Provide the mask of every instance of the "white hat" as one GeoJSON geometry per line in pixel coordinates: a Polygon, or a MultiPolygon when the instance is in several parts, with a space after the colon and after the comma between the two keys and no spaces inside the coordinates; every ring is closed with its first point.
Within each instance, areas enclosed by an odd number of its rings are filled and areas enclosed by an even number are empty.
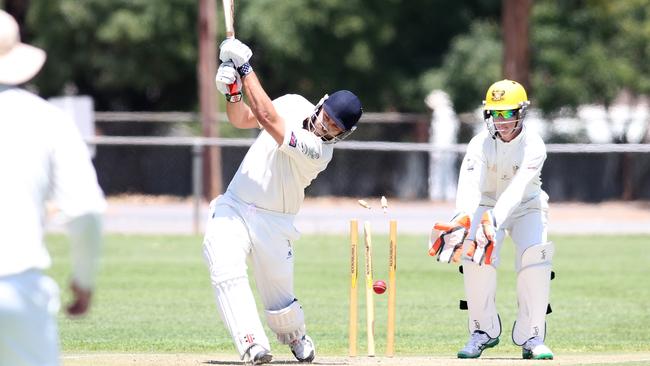
{"type": "Polygon", "coordinates": [[[0,10],[0,84],[11,85],[21,84],[33,78],[43,66],[46,56],[43,50],[20,42],[20,38],[18,25],[12,16],[3,10],[0,10]]]}

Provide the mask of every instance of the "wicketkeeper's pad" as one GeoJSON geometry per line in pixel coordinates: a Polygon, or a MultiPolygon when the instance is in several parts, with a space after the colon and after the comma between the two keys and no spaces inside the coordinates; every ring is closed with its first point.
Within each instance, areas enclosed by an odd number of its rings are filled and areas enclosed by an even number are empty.
{"type": "Polygon", "coordinates": [[[512,336],[513,342],[518,345],[522,345],[532,337],[540,337],[544,340],[546,333],[546,315],[549,305],[552,260],[555,249],[553,242],[547,242],[531,246],[522,253],[521,266],[517,276],[517,289],[518,311],[517,319],[513,325],[512,336]]]}

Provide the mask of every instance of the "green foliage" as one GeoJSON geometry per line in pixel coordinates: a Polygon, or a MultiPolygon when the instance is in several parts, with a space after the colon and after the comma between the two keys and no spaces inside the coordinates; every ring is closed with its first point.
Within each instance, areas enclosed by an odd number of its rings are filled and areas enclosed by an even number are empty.
{"type": "Polygon", "coordinates": [[[536,105],[546,112],[556,111],[565,106],[574,107],[580,104],[593,103],[610,104],[622,90],[626,89],[636,94],[647,94],[649,90],[650,70],[646,61],[650,55],[650,13],[646,1],[616,1],[598,0],[574,2],[551,0],[535,1],[531,15],[532,85],[536,105]]]}
{"type": "Polygon", "coordinates": [[[80,93],[93,95],[98,110],[180,109],[185,110],[194,108],[196,101],[197,11],[196,2],[191,0],[150,1],[146,0],[50,0],[31,3],[27,22],[34,36],[31,42],[44,48],[48,53],[48,61],[36,80],[43,95],[56,95],[71,87],[80,93]]]}
{"type": "MultiPolygon", "coordinates": [[[[423,97],[433,88],[442,88],[450,93],[458,111],[469,111],[478,105],[488,85],[501,77],[502,52],[499,17],[502,0],[449,1],[443,0],[257,0],[236,2],[236,27],[238,36],[254,49],[253,64],[270,95],[274,97],[287,93],[299,93],[316,102],[323,94],[341,88],[351,89],[359,94],[367,111],[424,111],[423,97]]],[[[27,20],[27,41],[41,46],[49,52],[45,69],[35,81],[45,97],[70,90],[93,96],[100,110],[192,110],[197,106],[196,78],[198,5],[194,0],[51,0],[30,2],[27,20]]],[[[650,10],[646,0],[591,0],[579,1],[539,0],[534,2],[530,16],[531,85],[529,93],[536,106],[548,113],[585,103],[610,103],[625,89],[634,96],[648,95],[650,91],[650,10]]],[[[224,35],[221,14],[217,18],[219,38],[224,35]]]]}
{"type": "Polygon", "coordinates": [[[446,54],[441,68],[433,69],[423,75],[421,80],[423,91],[429,91],[435,89],[441,89],[449,94],[456,110],[461,112],[473,110],[480,105],[487,89],[495,80],[499,80],[502,76],[501,70],[503,47],[499,41],[500,33],[498,25],[491,22],[478,21],[472,25],[470,33],[458,36],[453,39],[450,49],[446,54]]]}
{"type": "Polygon", "coordinates": [[[412,1],[330,0],[326,1],[306,0],[261,0],[246,3],[242,11],[238,31],[241,38],[255,43],[254,61],[261,69],[266,87],[272,95],[295,91],[317,101],[324,93],[343,88],[351,89],[359,93],[366,109],[371,111],[394,110],[424,110],[423,98],[426,92],[420,89],[418,79],[423,71],[440,62],[451,37],[464,31],[477,14],[494,14],[498,9],[498,1],[479,1],[457,2],[421,0],[412,1]],[[434,23],[431,27],[423,26],[434,23]]]}
{"type": "MultiPolygon", "coordinates": [[[[231,341],[219,319],[207,271],[201,253],[201,238],[190,236],[134,236],[108,235],[106,241],[94,306],[89,316],[81,320],[60,319],[63,353],[95,351],[116,352],[210,352],[235,353],[231,341]]],[[[557,247],[553,265],[557,276],[551,285],[551,301],[554,311],[547,319],[548,329],[547,343],[557,354],[576,353],[650,351],[650,328],[638,325],[650,323],[647,305],[650,300],[650,287],[641,285],[650,274],[650,268],[641,264],[650,262],[646,236],[557,236],[552,238],[557,247]],[[613,250],[612,241],[619,244],[613,250]]],[[[440,264],[426,254],[426,238],[412,235],[398,235],[396,351],[398,355],[453,355],[467,341],[466,313],[458,310],[458,300],[464,298],[462,278],[455,265],[440,264]]],[[[305,308],[309,332],[317,343],[320,355],[347,355],[347,335],[349,283],[349,245],[347,236],[324,236],[306,235],[295,244],[295,293],[305,308]]],[[[489,353],[520,358],[520,349],[509,341],[510,327],[516,316],[515,274],[513,268],[513,244],[507,240],[502,251],[502,264],[499,270],[497,303],[504,327],[501,344],[489,353]]],[[[67,280],[70,266],[68,248],[62,236],[50,236],[49,247],[54,258],[54,266],[50,272],[61,285],[67,280]]],[[[375,279],[387,279],[387,236],[375,235],[373,262],[375,279]]],[[[387,296],[375,296],[377,353],[382,354],[385,347],[387,296]]],[[[359,350],[365,349],[365,297],[359,288],[359,350]]],[[[287,348],[278,343],[267,328],[275,355],[291,357],[287,348]]],[[[360,252],[359,268],[363,268],[363,257],[360,252]]]]}

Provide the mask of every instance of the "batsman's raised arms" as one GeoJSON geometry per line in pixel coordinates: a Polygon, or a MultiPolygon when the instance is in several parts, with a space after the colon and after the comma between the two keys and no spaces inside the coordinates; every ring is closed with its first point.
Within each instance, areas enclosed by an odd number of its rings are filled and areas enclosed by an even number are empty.
{"type": "Polygon", "coordinates": [[[470,217],[466,214],[458,214],[449,222],[438,222],[434,224],[431,234],[429,245],[429,256],[437,256],[437,261],[449,263],[454,262],[459,262],[462,252],[463,242],[467,235],[470,227],[470,217]]]}

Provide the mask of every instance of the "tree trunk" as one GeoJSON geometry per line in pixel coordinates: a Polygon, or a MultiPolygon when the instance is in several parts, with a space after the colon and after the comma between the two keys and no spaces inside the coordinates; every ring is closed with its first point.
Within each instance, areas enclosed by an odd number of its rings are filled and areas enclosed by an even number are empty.
{"type": "Polygon", "coordinates": [[[532,5],[532,0],[502,0],[502,27],[504,43],[503,68],[503,73],[506,78],[520,82],[528,91],[530,87],[529,70],[529,31],[528,27],[529,23],[529,16],[532,5]]]}
{"type": "MultiPolygon", "coordinates": [[[[217,110],[216,87],[213,81],[216,70],[216,9],[215,0],[199,0],[199,53],[198,76],[201,118],[204,137],[219,137],[219,131],[217,117],[217,110]]],[[[222,192],[221,160],[220,147],[206,147],[204,151],[203,168],[203,190],[204,198],[209,201],[222,192]]]]}

